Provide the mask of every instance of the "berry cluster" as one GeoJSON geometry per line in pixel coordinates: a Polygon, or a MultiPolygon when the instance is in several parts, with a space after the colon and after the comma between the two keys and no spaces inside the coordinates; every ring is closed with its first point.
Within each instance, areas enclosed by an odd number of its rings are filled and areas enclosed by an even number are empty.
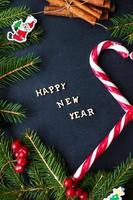
{"type": "Polygon", "coordinates": [[[87,200],[88,198],[88,193],[82,190],[81,188],[77,187],[77,184],[76,186],[73,180],[74,179],[68,178],[66,178],[64,181],[64,187],[66,188],[65,193],[66,197],[69,198],[74,198],[76,197],[80,199],[81,200],[87,200]]]}
{"type": "Polygon", "coordinates": [[[13,142],[11,146],[11,148],[15,157],[16,161],[16,162],[15,169],[14,167],[16,173],[23,173],[25,168],[28,163],[28,155],[29,151],[27,147],[22,145],[21,141],[17,140],[13,141],[13,142]]]}

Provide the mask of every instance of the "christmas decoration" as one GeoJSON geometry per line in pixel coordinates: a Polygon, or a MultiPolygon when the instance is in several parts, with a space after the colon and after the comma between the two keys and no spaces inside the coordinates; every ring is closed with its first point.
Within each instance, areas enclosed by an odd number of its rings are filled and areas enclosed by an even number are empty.
{"type": "Polygon", "coordinates": [[[112,24],[108,29],[112,32],[112,36],[115,37],[119,37],[128,42],[128,44],[133,44],[133,22],[132,24],[133,20],[133,14],[124,14],[126,15],[119,16],[112,18],[111,19],[112,24]]]}
{"type": "Polygon", "coordinates": [[[24,23],[22,19],[21,19],[14,22],[13,23],[11,27],[12,27],[12,31],[14,32],[8,32],[7,35],[7,39],[11,41],[15,41],[21,43],[25,42],[27,41],[27,37],[30,32],[34,29],[35,25],[37,22],[37,20],[31,15],[29,15],[26,19],[24,23]]]}
{"type": "Polygon", "coordinates": [[[123,108],[126,113],[110,132],[100,143],[95,149],[88,157],[78,169],[76,172],[73,176],[73,180],[78,181],[83,178],[83,177],[90,168],[94,162],[99,156],[105,152],[114,140],[115,139],[121,134],[122,130],[126,127],[129,122],[133,120],[133,107],[128,101],[121,93],[117,87],[110,80],[106,74],[98,65],[98,58],[101,52],[107,49],[113,49],[125,59],[129,57],[129,58],[133,59],[132,54],[133,53],[129,54],[129,52],[125,47],[118,43],[111,41],[106,41],[102,42],[92,50],[90,57],[90,64],[95,75],[105,86],[107,89],[118,102],[122,108],[123,108]]]}
{"type": "MultiPolygon", "coordinates": [[[[40,59],[34,55],[33,54],[29,54],[22,56],[14,56],[13,54],[16,50],[21,49],[34,43],[38,41],[40,38],[42,32],[40,28],[39,27],[34,30],[33,31],[30,36],[29,41],[24,44],[20,44],[12,42],[7,40],[6,35],[3,30],[4,28],[8,28],[16,19],[19,19],[25,16],[27,16],[30,11],[28,8],[22,6],[20,7],[10,7],[10,0],[0,0],[0,30],[1,28],[0,37],[0,88],[4,88],[7,86],[12,84],[17,81],[25,78],[38,70],[38,65],[40,61],[40,59]]],[[[3,119],[8,122],[15,123],[22,122],[25,118],[26,117],[24,108],[19,104],[17,103],[8,103],[10,102],[4,100],[0,100],[0,118],[3,122],[3,119]]]]}
{"type": "Polygon", "coordinates": [[[101,25],[96,21],[101,20],[105,20],[109,19],[109,12],[114,12],[115,8],[115,6],[111,4],[110,0],[97,0],[99,1],[93,0],[53,0],[48,0],[46,1],[50,4],[49,5],[44,7],[44,14],[49,15],[61,16],[65,17],[69,17],[80,18],[88,22],[93,25],[97,24],[101,25]]]}
{"type": "MultiPolygon", "coordinates": [[[[31,33],[31,37],[30,37],[29,41],[22,45],[23,44],[16,44],[11,41],[7,41],[6,35],[3,30],[4,28],[8,28],[13,22],[15,20],[27,15],[29,13],[29,9],[25,7],[21,6],[22,7],[10,7],[10,0],[0,0],[0,27],[1,31],[0,36],[0,44],[1,42],[0,49],[0,86],[1,88],[5,88],[7,86],[12,84],[17,81],[25,78],[30,75],[34,72],[38,70],[37,66],[40,61],[40,59],[32,54],[31,54],[24,56],[14,56],[13,54],[16,50],[21,49],[32,44],[32,43],[37,42],[40,38],[42,32],[40,28],[39,27],[31,33]]],[[[17,103],[9,103],[8,101],[0,100],[0,118],[2,122],[1,125],[2,125],[4,119],[7,122],[16,123],[21,122],[25,119],[26,115],[25,116],[25,111],[21,105],[17,103]]],[[[12,160],[12,156],[10,158],[7,162],[2,165],[3,161],[5,158],[1,158],[0,165],[1,168],[0,179],[2,181],[4,177],[4,173],[3,172],[8,169],[10,163],[17,173],[23,170],[23,167],[27,165],[27,160],[22,159],[18,159],[18,165],[15,166],[16,160],[12,160]]],[[[21,144],[18,140],[13,143],[12,144],[10,148],[11,148],[13,152],[18,150],[21,149],[21,144]]],[[[1,156],[3,153],[3,157],[5,152],[1,150],[1,156]]],[[[10,175],[11,179],[12,177],[12,172],[10,175]]],[[[0,145],[3,145],[2,142],[0,145]]],[[[2,126],[1,129],[2,131],[2,126]]],[[[5,151],[7,150],[6,148],[5,151]]],[[[9,156],[8,154],[7,157],[9,156]]]]}
{"type": "Polygon", "coordinates": [[[120,187],[116,189],[114,187],[113,192],[112,194],[111,194],[106,198],[103,200],[122,200],[122,196],[126,195],[125,194],[124,190],[125,192],[125,189],[121,187],[120,187]]]}
{"type": "MultiPolygon", "coordinates": [[[[69,197],[74,197],[75,200],[101,200],[105,199],[109,200],[116,199],[120,200],[124,195],[124,191],[123,186],[126,187],[126,191],[133,190],[132,177],[133,179],[133,160],[130,156],[126,162],[119,165],[114,171],[110,172],[106,172],[100,171],[96,173],[91,173],[87,174],[84,178],[79,184],[79,186],[76,184],[72,186],[73,182],[72,178],[67,178],[69,174],[68,173],[67,166],[62,158],[58,155],[52,147],[52,149],[44,145],[41,141],[37,133],[26,129],[22,137],[23,145],[29,149],[30,155],[29,157],[30,161],[29,165],[26,168],[27,179],[24,178],[25,174],[22,173],[24,169],[22,166],[15,165],[15,163],[11,162],[12,158],[12,150],[11,148],[12,140],[9,136],[7,137],[4,133],[0,134],[0,196],[0,200],[5,200],[20,199],[20,197],[25,200],[28,199],[51,199],[57,200],[62,199],[73,199],[69,197]],[[131,185],[128,186],[129,179],[131,185]],[[8,163],[8,165],[4,166],[8,163]]],[[[126,199],[131,199],[130,197],[126,199]]]]}
{"type": "Polygon", "coordinates": [[[26,166],[27,166],[28,162],[28,155],[29,151],[27,147],[22,145],[21,141],[17,140],[16,140],[12,142],[11,148],[13,152],[15,159],[16,157],[15,163],[16,161],[16,165],[14,167],[16,173],[23,173],[26,166]]]}

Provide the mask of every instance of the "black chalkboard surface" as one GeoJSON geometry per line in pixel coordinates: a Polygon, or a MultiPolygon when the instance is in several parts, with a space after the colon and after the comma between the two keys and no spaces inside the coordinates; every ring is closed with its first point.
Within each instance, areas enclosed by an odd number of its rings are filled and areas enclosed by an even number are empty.
{"type": "MultiPolygon", "coordinates": [[[[97,26],[92,26],[85,22],[79,19],[72,19],[57,17],[45,16],[42,14],[36,16],[44,31],[44,37],[40,43],[24,51],[33,52],[42,58],[42,63],[40,67],[40,71],[29,78],[16,84],[15,84],[1,92],[2,97],[11,101],[23,104],[27,110],[27,119],[21,124],[14,125],[8,124],[6,128],[11,135],[18,137],[27,128],[33,129],[37,131],[45,143],[53,146],[60,152],[67,162],[69,168],[72,173],[76,170],[89,153],[93,150],[100,141],[111,129],[124,113],[118,104],[100,82],[92,73],[89,63],[89,55],[92,48],[100,42],[107,39],[111,39],[110,32],[106,31],[101,27],[97,26]],[[62,83],[66,83],[66,90],[38,97],[37,96],[35,91],[40,88],[46,88],[62,83]],[[82,119],[72,120],[70,118],[69,113],[89,108],[93,108],[96,114],[91,117],[86,117],[82,119]],[[79,103],[68,105],[66,105],[60,109],[56,103],[63,99],[72,97],[75,96],[79,96],[79,103]]],[[[106,51],[100,58],[100,62],[105,70],[113,81],[118,85],[122,92],[132,104],[133,100],[133,62],[130,60],[124,60],[118,56],[114,51],[106,51]]],[[[105,154],[93,165],[92,170],[101,169],[111,169],[125,159],[131,151],[133,154],[133,123],[130,123],[121,136],[113,144],[105,154]]],[[[31,8],[33,12],[37,12],[43,9],[45,1],[41,0],[27,0],[16,0],[13,5],[27,5],[31,8]]],[[[116,0],[117,9],[115,16],[133,11],[133,4],[132,0],[116,0]]],[[[116,39],[115,40],[120,42],[131,50],[133,50],[133,46],[129,46],[120,40],[116,39]]],[[[105,26],[110,23],[105,22],[105,26]]],[[[24,54],[21,50],[20,54],[24,54]]]]}

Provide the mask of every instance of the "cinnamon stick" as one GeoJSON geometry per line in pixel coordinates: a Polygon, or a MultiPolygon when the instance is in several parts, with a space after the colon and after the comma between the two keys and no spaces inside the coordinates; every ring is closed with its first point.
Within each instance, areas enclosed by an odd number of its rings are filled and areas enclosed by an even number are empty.
{"type": "MultiPolygon", "coordinates": [[[[81,3],[81,1],[77,0],[72,0],[72,1],[72,3],[76,6],[82,10],[84,10],[84,11],[89,13],[90,14],[94,16],[98,19],[101,17],[101,13],[98,12],[94,9],[90,8],[90,6],[88,6],[85,4],[81,3]]],[[[68,0],[70,1],[71,1],[71,0],[68,0]]]]}
{"type": "Polygon", "coordinates": [[[115,12],[116,8],[116,6],[115,5],[111,3],[110,10],[110,12],[115,12]]]}
{"type": "Polygon", "coordinates": [[[44,9],[44,14],[49,15],[56,16],[71,17],[78,18],[78,16],[71,13],[65,8],[66,9],[61,9],[60,7],[54,6],[45,6],[44,9]]]}
{"type": "MultiPolygon", "coordinates": [[[[78,16],[76,15],[71,14],[73,13],[67,12],[69,11],[65,8],[66,9],[61,9],[60,7],[54,6],[45,6],[44,9],[44,14],[52,16],[57,16],[74,18],[78,18],[78,16]]],[[[104,10],[106,11],[103,11],[103,13],[100,19],[101,20],[108,20],[109,16],[109,14],[108,10],[104,10]]]]}
{"type": "Polygon", "coordinates": [[[101,16],[100,20],[108,20],[109,18],[109,11],[108,10],[104,10],[101,16]]]}
{"type": "Polygon", "coordinates": [[[102,8],[98,7],[88,4],[87,6],[88,6],[92,9],[99,13],[101,16],[103,12],[102,8]]]}
{"type": "Polygon", "coordinates": [[[96,25],[95,24],[97,20],[98,19],[94,16],[75,6],[72,6],[68,4],[68,6],[64,0],[47,0],[51,5],[56,6],[63,8],[69,9],[67,10],[71,13],[73,14],[71,15],[75,15],[80,18],[92,24],[92,25],[96,25]]]}
{"type": "Polygon", "coordinates": [[[82,0],[83,2],[88,3],[95,6],[102,7],[103,7],[104,3],[104,0],[82,0]]]}
{"type": "Polygon", "coordinates": [[[111,5],[110,0],[105,0],[104,5],[103,7],[109,9],[110,9],[111,5]]]}

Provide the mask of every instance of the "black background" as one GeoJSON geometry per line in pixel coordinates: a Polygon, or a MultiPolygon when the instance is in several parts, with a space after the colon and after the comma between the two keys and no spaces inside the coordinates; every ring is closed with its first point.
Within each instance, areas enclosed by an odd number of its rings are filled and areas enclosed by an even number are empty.
{"type": "MultiPolygon", "coordinates": [[[[43,39],[39,44],[18,53],[23,54],[30,52],[34,52],[42,58],[42,63],[40,67],[40,72],[25,80],[13,85],[2,92],[1,96],[9,101],[22,103],[27,110],[27,119],[21,124],[15,125],[7,124],[8,134],[18,137],[28,128],[36,130],[46,144],[54,146],[62,155],[65,159],[72,174],[84,160],[88,154],[92,151],[101,140],[112,128],[124,113],[124,112],[118,104],[95,76],[92,74],[88,59],[91,50],[95,45],[104,40],[111,38],[109,32],[98,26],[92,26],[85,22],[79,19],[72,19],[57,17],[45,16],[41,14],[36,16],[43,29],[45,30],[43,39]],[[36,89],[50,86],[62,82],[67,82],[67,89],[62,92],[37,98],[35,92],[36,89]],[[68,115],[69,112],[85,109],[91,107],[95,109],[95,116],[91,118],[87,117],[87,118],[71,121],[68,115]],[[57,109],[56,101],[77,95],[80,95],[80,103],[75,105],[66,106],[61,109],[57,109]]],[[[123,93],[132,104],[133,101],[133,83],[132,79],[133,73],[133,61],[120,58],[114,51],[107,51],[100,57],[100,62],[103,68],[119,87],[123,93]]],[[[92,170],[101,169],[111,169],[129,156],[129,152],[133,152],[133,123],[130,123],[118,140],[114,142],[107,152],[93,165],[92,170]]],[[[132,0],[116,0],[117,9],[115,16],[133,11],[133,4],[132,0]]],[[[28,5],[34,13],[42,10],[45,2],[42,0],[35,1],[37,0],[19,1],[17,0],[13,5],[28,5]]],[[[132,46],[129,47],[126,43],[122,42],[129,50],[133,50],[132,46]]],[[[109,25],[106,21],[104,24],[109,25]]],[[[122,40],[114,39],[118,41],[122,40]]]]}

